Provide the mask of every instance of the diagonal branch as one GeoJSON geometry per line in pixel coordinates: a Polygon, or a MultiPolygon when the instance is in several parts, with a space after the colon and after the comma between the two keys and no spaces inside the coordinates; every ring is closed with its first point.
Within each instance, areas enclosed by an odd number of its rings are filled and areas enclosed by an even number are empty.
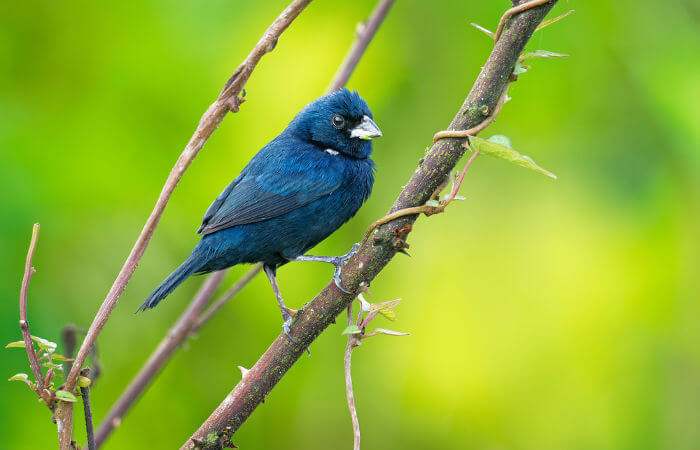
{"type": "MultiPolygon", "coordinates": [[[[218,97],[201,118],[197,128],[169,175],[154,208],[127,259],[97,313],[77,354],[72,368],[66,379],[65,389],[72,392],[75,388],[77,379],[87,356],[141,259],[168,202],[176,186],[195,157],[229,111],[237,111],[242,99],[237,98],[247,81],[264,54],[272,50],[281,34],[305,8],[312,0],[294,0],[269,27],[248,56],[228,80],[218,97]]],[[[72,433],[72,404],[68,402],[61,402],[57,410],[56,417],[59,434],[59,443],[61,450],[69,450],[72,433]]]]}
{"type": "MultiPolygon", "coordinates": [[[[362,287],[369,284],[405,245],[403,238],[408,232],[399,232],[415,222],[417,215],[408,215],[384,224],[363,241],[357,254],[349,260],[343,271],[343,286],[353,291],[349,295],[341,291],[331,282],[298,314],[290,332],[296,343],[281,333],[233,390],[183,446],[187,448],[204,445],[214,447],[230,443],[231,437],[264,399],[306,349],[334,320],[345,309],[362,287]]],[[[512,16],[509,20],[469,94],[450,125],[449,130],[464,130],[478,125],[494,111],[522,50],[538,25],[558,0],[553,0],[512,16]]],[[[389,212],[423,205],[445,181],[465,151],[461,138],[444,138],[435,143],[417,168],[389,212]]]]}

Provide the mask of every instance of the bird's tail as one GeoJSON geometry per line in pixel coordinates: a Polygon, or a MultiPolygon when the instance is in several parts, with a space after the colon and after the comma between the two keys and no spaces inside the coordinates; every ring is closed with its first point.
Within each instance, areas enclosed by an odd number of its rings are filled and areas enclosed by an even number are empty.
{"type": "Polygon", "coordinates": [[[137,312],[153,308],[161,301],[165,298],[188,277],[199,270],[202,266],[202,262],[198,255],[193,253],[153,291],[139,308],[137,312]]]}

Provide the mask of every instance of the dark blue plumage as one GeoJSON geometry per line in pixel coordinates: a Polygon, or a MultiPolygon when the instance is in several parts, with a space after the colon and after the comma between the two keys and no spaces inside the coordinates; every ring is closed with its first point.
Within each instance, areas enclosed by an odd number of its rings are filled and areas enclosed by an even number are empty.
{"type": "MultiPolygon", "coordinates": [[[[275,268],[302,255],[327,237],[354,215],[370,194],[374,179],[374,164],[369,157],[372,151],[372,138],[381,134],[366,103],[357,93],[344,89],[320,98],[306,106],[290,123],[285,130],[257,153],[236,178],[217,198],[206,212],[199,232],[203,237],[183,264],[170,275],[143,303],[142,310],[154,307],[190,275],[220,270],[237,264],[263,262],[279,300],[283,304],[274,280],[275,268]]],[[[319,257],[306,257],[333,263],[339,266],[338,259],[319,257]]]]}

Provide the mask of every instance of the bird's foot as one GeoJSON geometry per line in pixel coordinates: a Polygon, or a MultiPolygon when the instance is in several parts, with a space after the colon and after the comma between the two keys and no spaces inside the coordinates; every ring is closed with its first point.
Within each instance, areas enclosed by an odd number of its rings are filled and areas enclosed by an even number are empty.
{"type": "MultiPolygon", "coordinates": [[[[283,307],[282,311],[282,315],[284,320],[282,327],[283,330],[289,339],[294,343],[298,342],[291,336],[290,331],[291,324],[293,319],[293,315],[286,311],[290,308],[283,307]]],[[[296,310],[291,310],[298,312],[296,310]]]]}
{"type": "Polygon", "coordinates": [[[342,268],[352,256],[354,256],[358,251],[360,245],[359,243],[355,243],[347,254],[333,258],[331,262],[335,267],[334,273],[333,280],[335,284],[341,291],[345,293],[350,294],[351,292],[342,287],[340,276],[342,268]]]}

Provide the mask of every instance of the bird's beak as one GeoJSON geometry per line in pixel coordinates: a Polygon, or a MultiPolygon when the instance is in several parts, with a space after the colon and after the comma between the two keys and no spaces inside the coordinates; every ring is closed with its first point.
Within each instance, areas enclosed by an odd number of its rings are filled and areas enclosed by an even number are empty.
{"type": "Polygon", "coordinates": [[[366,115],[364,115],[361,123],[351,130],[350,137],[353,138],[359,138],[365,140],[370,140],[373,138],[383,136],[380,130],[374,122],[366,115]]]}

